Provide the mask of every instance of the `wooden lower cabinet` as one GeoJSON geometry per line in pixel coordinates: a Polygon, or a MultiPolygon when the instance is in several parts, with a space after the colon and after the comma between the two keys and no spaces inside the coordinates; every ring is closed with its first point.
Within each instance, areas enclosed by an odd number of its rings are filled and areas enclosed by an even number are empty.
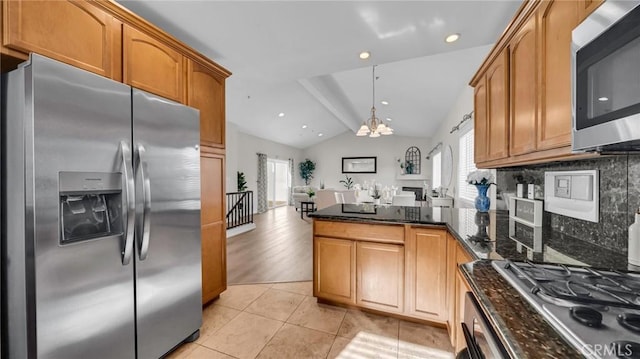
{"type": "Polygon", "coordinates": [[[225,155],[201,151],[201,230],[202,252],[202,299],[205,304],[216,298],[227,288],[226,276],[226,225],[224,207],[225,209],[225,192],[224,187],[225,169],[225,155]]]}
{"type": "Polygon", "coordinates": [[[227,288],[226,255],[226,231],[224,221],[211,224],[203,225],[201,230],[202,252],[202,290],[203,304],[208,302],[219,296],[227,288]]]}
{"type": "Polygon", "coordinates": [[[360,224],[335,221],[314,220],[314,256],[313,273],[314,296],[320,299],[442,324],[448,324],[450,328],[454,325],[457,316],[451,312],[456,310],[456,265],[471,260],[465,250],[458,247],[458,241],[443,228],[405,225],[360,224]],[[361,226],[382,227],[373,231],[377,240],[365,240],[347,237],[350,232],[345,229],[355,229],[356,237],[360,237],[362,233],[356,230],[361,226]],[[403,243],[396,243],[401,233],[404,239],[403,243]],[[383,231],[388,237],[382,236],[383,231]]]}
{"type": "Polygon", "coordinates": [[[314,296],[337,302],[348,304],[356,304],[356,277],[355,272],[356,248],[355,241],[339,239],[319,237],[314,237],[314,296]]]}
{"type": "Polygon", "coordinates": [[[404,246],[400,245],[369,242],[356,242],[356,249],[356,302],[359,306],[391,312],[401,313],[403,311],[404,293],[404,246]]]}
{"type": "Polygon", "coordinates": [[[446,322],[448,318],[447,289],[447,231],[442,229],[416,228],[411,228],[406,241],[407,263],[406,275],[408,298],[407,314],[412,316],[435,321],[446,322]]]}

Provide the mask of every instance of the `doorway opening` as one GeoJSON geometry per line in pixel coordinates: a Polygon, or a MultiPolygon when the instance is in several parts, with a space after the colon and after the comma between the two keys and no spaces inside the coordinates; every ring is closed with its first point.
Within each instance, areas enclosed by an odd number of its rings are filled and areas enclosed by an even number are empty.
{"type": "Polygon", "coordinates": [[[268,207],[271,208],[288,205],[291,182],[291,175],[289,169],[289,162],[284,160],[268,159],[267,162],[267,174],[268,172],[267,185],[268,189],[267,193],[268,207]]]}

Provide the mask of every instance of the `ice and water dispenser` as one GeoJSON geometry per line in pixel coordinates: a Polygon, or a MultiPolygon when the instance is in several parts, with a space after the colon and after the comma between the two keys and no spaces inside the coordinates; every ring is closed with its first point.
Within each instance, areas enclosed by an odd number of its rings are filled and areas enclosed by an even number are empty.
{"type": "Polygon", "coordinates": [[[105,237],[122,235],[123,231],[122,208],[122,178],[121,173],[75,172],[59,172],[59,181],[60,226],[61,230],[60,244],[64,244],[105,237]]]}

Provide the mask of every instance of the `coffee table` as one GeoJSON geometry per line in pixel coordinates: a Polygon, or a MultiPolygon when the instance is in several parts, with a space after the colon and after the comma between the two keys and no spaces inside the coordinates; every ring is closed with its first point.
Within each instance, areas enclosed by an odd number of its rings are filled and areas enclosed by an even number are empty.
{"type": "Polygon", "coordinates": [[[303,201],[302,200],[300,208],[301,218],[302,220],[304,215],[306,212],[308,217],[308,213],[316,211],[315,202],[311,201],[303,201]]]}

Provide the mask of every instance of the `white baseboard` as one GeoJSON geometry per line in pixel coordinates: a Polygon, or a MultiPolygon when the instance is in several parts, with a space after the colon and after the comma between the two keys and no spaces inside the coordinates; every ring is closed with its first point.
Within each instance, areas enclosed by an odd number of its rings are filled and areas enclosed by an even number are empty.
{"type": "Polygon", "coordinates": [[[255,229],[256,227],[255,223],[250,223],[230,229],[229,228],[226,232],[227,238],[229,238],[255,229]]]}

